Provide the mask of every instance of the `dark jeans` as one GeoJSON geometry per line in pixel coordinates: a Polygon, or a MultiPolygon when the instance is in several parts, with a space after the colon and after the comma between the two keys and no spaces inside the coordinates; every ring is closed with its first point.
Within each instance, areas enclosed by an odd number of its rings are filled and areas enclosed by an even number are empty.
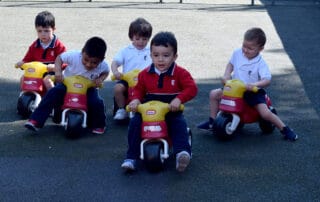
{"type": "MultiPolygon", "coordinates": [[[[64,101],[64,97],[66,93],[66,85],[59,83],[53,88],[49,90],[45,96],[44,96],[36,110],[31,115],[30,119],[34,120],[38,123],[38,127],[42,127],[52,111],[53,108],[56,111],[61,111],[61,107],[64,101]]],[[[105,119],[106,119],[104,102],[100,97],[97,88],[89,88],[87,91],[87,95],[88,113],[87,111],[88,119],[88,126],[94,128],[98,128],[105,127],[105,119]]]]}
{"type": "MultiPolygon", "coordinates": [[[[188,134],[186,120],[181,112],[169,112],[166,116],[165,120],[166,120],[169,135],[172,141],[172,145],[174,154],[178,153],[182,151],[187,151],[191,155],[191,147],[188,141],[188,134]]],[[[140,154],[141,132],[142,117],[140,113],[135,113],[135,115],[130,121],[128,131],[128,142],[127,159],[138,159],[140,154]]]]}

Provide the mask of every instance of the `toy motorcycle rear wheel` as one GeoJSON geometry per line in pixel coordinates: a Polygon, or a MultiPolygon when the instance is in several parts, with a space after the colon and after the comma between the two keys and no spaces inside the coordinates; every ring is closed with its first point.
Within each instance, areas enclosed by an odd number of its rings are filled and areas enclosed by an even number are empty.
{"type": "Polygon", "coordinates": [[[67,121],[66,130],[66,137],[69,138],[78,138],[82,132],[83,131],[82,124],[84,118],[82,113],[75,111],[69,111],[66,116],[67,121]]]}
{"type": "MultiPolygon", "coordinates": [[[[259,126],[263,133],[268,134],[272,133],[274,131],[275,127],[275,125],[274,125],[270,122],[263,119],[260,119],[259,122],[259,126]]],[[[273,113],[277,115],[277,113],[275,109],[276,108],[272,108],[269,110],[273,113]]]]}
{"type": "Polygon", "coordinates": [[[18,98],[17,107],[18,114],[25,118],[29,117],[32,112],[31,107],[34,103],[35,99],[35,95],[31,93],[25,93],[18,98]]]}
{"type": "Polygon", "coordinates": [[[234,136],[234,132],[229,131],[228,129],[232,122],[232,115],[223,113],[220,114],[220,115],[216,117],[214,124],[214,132],[216,136],[220,139],[225,140],[229,140],[233,138],[234,136]]]}
{"type": "Polygon", "coordinates": [[[163,168],[164,160],[162,157],[162,155],[164,152],[163,148],[163,144],[160,142],[150,142],[145,145],[144,152],[144,162],[147,169],[152,172],[156,172],[162,169],[163,168]]]}

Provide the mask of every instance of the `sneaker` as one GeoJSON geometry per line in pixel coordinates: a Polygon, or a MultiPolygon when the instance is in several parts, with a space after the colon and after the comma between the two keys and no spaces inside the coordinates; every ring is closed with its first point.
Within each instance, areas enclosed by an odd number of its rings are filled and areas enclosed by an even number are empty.
{"type": "Polygon", "coordinates": [[[125,170],[124,171],[128,172],[133,171],[137,170],[136,169],[136,160],[132,159],[125,159],[123,163],[121,164],[121,168],[125,170]]]}
{"type": "Polygon", "coordinates": [[[127,118],[128,118],[128,114],[125,109],[121,108],[119,109],[118,109],[114,117],[114,120],[123,120],[127,118]]]}
{"type": "Polygon", "coordinates": [[[213,131],[213,127],[214,119],[210,117],[209,116],[209,120],[201,123],[197,125],[197,128],[204,130],[213,131]]]}
{"type": "Polygon", "coordinates": [[[31,119],[27,121],[24,125],[26,128],[35,132],[37,132],[39,129],[40,128],[36,126],[38,125],[37,122],[34,120],[31,119]]]}
{"type": "Polygon", "coordinates": [[[298,139],[298,135],[293,132],[294,131],[289,128],[290,127],[285,126],[281,131],[281,132],[284,136],[284,138],[289,140],[294,141],[298,139]]]}
{"type": "Polygon", "coordinates": [[[94,128],[92,131],[92,133],[97,134],[104,134],[105,132],[106,127],[101,127],[103,128],[94,128]]]}
{"type": "Polygon", "coordinates": [[[191,158],[189,153],[185,151],[183,151],[179,152],[176,156],[176,170],[180,172],[183,172],[186,168],[190,162],[190,158],[191,158]]]}

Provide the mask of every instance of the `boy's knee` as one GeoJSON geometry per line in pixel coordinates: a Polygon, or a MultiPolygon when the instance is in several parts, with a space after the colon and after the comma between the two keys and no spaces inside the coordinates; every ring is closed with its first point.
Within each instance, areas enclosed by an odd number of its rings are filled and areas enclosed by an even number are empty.
{"type": "Polygon", "coordinates": [[[215,90],[211,90],[209,95],[210,99],[215,99],[213,100],[220,99],[222,95],[222,90],[220,89],[213,89],[215,90]]]}

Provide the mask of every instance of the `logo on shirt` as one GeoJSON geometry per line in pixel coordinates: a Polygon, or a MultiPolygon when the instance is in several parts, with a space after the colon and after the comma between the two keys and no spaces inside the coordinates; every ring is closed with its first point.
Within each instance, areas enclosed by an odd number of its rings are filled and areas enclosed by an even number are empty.
{"type": "Polygon", "coordinates": [[[171,85],[174,86],[175,84],[175,80],[171,80],[171,85]]]}

